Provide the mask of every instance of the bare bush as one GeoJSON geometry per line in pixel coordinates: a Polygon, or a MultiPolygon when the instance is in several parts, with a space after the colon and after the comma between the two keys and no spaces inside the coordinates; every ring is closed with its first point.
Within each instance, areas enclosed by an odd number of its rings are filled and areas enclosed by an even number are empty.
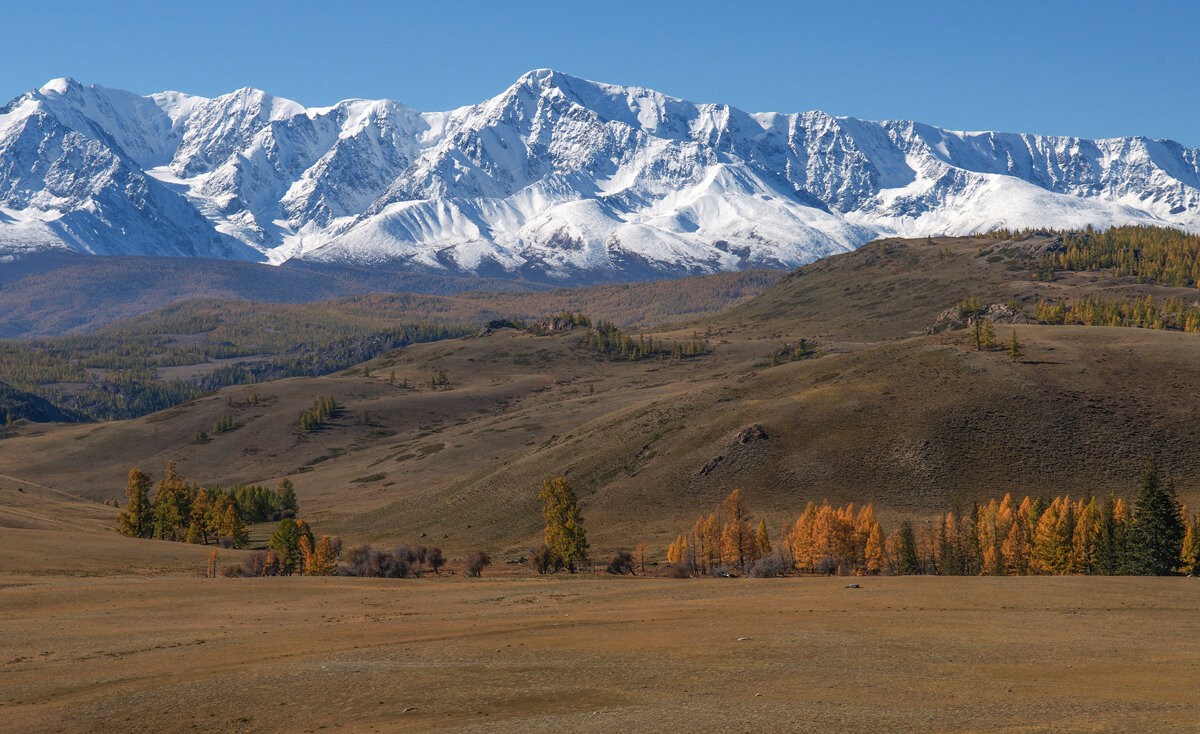
{"type": "Polygon", "coordinates": [[[468,561],[467,570],[469,576],[474,577],[480,577],[484,568],[492,563],[492,561],[489,554],[481,550],[477,550],[471,556],[468,561]]]}
{"type": "Polygon", "coordinates": [[[831,556],[822,556],[814,562],[814,572],[831,576],[838,574],[839,566],[837,559],[831,556]]]}
{"type": "Polygon", "coordinates": [[[375,549],[365,544],[352,548],[345,553],[346,564],[343,568],[346,575],[359,577],[404,578],[410,573],[410,567],[408,559],[409,555],[406,551],[392,552],[375,549]]]}
{"type": "Polygon", "coordinates": [[[785,574],[787,570],[787,564],[779,553],[773,553],[760,559],[748,568],[746,575],[751,578],[768,578],[777,577],[785,574]]]}
{"type": "Polygon", "coordinates": [[[429,549],[426,558],[426,562],[434,572],[435,574],[440,575],[440,569],[445,563],[445,559],[440,548],[434,547],[429,549]]]}
{"type": "Polygon", "coordinates": [[[669,566],[667,570],[667,578],[690,578],[693,574],[689,564],[685,563],[677,563],[669,566]]]}
{"type": "Polygon", "coordinates": [[[624,551],[619,551],[610,561],[606,569],[607,573],[615,575],[634,575],[634,566],[633,557],[631,553],[624,551]]]}
{"type": "Polygon", "coordinates": [[[544,545],[535,550],[530,550],[529,563],[530,567],[539,574],[556,573],[563,568],[561,561],[548,546],[544,545]]]}
{"type": "Polygon", "coordinates": [[[710,576],[716,578],[730,578],[735,576],[734,568],[727,564],[708,566],[707,572],[710,576]]]}
{"type": "Polygon", "coordinates": [[[397,546],[394,552],[395,557],[411,565],[417,562],[419,557],[417,551],[412,547],[406,544],[402,544],[397,546]]]}

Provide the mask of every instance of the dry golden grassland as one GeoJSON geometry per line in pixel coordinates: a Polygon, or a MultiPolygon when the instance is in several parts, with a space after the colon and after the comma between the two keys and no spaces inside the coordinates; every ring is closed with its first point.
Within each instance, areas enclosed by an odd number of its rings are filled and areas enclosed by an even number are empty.
{"type": "Polygon", "coordinates": [[[1186,731],[1199,729],[1200,583],[1193,579],[1089,578],[891,578],[719,579],[543,578],[382,580],[345,578],[198,579],[178,576],[85,578],[10,575],[0,577],[0,631],[5,658],[0,676],[0,730],[13,732],[206,731],[520,731],[524,732],[703,731],[1138,731],[1186,731]]]}

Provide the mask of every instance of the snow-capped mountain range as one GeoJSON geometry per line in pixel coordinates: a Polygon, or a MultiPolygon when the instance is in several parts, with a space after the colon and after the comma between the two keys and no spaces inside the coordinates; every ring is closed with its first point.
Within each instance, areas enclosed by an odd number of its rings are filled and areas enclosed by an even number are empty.
{"type": "Polygon", "coordinates": [[[958,133],[910,121],[872,122],[815,112],[750,114],[726,105],[692,103],[643,88],[599,84],[550,70],[535,70],[492,99],[449,112],[420,113],[391,100],[350,100],[314,109],[249,88],[211,99],[173,92],[144,96],[59,78],[0,107],[0,257],[56,247],[97,254],[199,256],[282,262],[292,258],[417,270],[574,281],[797,265],[860,245],[878,236],[975,233],[998,227],[1160,224],[1200,232],[1200,152],[1171,141],[1137,137],[1102,140],[986,132],[958,133]]]}

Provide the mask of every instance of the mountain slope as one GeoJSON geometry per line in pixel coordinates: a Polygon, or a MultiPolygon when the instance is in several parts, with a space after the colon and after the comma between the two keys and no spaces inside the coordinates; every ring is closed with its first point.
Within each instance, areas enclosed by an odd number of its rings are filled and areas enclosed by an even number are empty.
{"type": "Polygon", "coordinates": [[[1166,224],[1200,232],[1200,151],[1142,137],[1102,140],[985,132],[961,134],[910,121],[872,122],[814,112],[749,114],[723,104],[696,104],[646,89],[595,83],[550,70],[535,70],[492,99],[450,112],[419,113],[393,101],[347,100],[325,108],[310,108],[249,88],[211,99],[170,92],[145,96],[57,79],[0,107],[0,257],[56,246],[91,253],[221,257],[279,262],[292,258],[447,273],[562,281],[625,280],[758,267],[791,267],[858,246],[881,235],[965,234],[1000,227],[1166,224]]]}
{"type": "Polygon", "coordinates": [[[1151,285],[1103,271],[1066,272],[1052,280],[1034,280],[1027,258],[1055,245],[1054,236],[1015,240],[976,238],[894,241],[811,263],[746,303],[696,324],[646,331],[657,340],[686,340],[699,331],[712,352],[687,359],[605,360],[582,345],[579,331],[540,336],[501,327],[470,338],[408,346],[338,374],[233,387],[140,419],[96,425],[19,426],[3,443],[0,473],[29,477],[58,488],[83,487],[83,496],[99,500],[120,490],[131,465],[158,472],[172,459],[189,479],[220,483],[294,481],[307,519],[352,541],[414,541],[422,534],[455,553],[486,547],[522,555],[539,537],[538,487],[544,478],[565,475],[580,494],[593,548],[603,552],[647,539],[661,548],[736,487],[774,532],[810,501],[873,503],[888,524],[900,516],[923,517],[1004,495],[1132,495],[1146,459],[1153,455],[1190,507],[1200,498],[1200,452],[1194,446],[1200,364],[1198,334],[1153,329],[1017,324],[996,325],[1001,342],[1015,329],[1024,356],[1015,361],[1001,350],[976,350],[969,328],[927,335],[924,330],[970,293],[993,305],[1017,300],[1028,313],[1041,298],[1195,299],[1197,289],[1151,285]],[[296,420],[316,396],[333,394],[345,410],[319,432],[301,433],[296,420]],[[769,353],[800,338],[819,339],[825,355],[770,366],[769,353]],[[242,427],[199,444],[192,437],[228,414],[242,427]],[[433,389],[429,380],[444,370],[451,389],[433,389]]]}

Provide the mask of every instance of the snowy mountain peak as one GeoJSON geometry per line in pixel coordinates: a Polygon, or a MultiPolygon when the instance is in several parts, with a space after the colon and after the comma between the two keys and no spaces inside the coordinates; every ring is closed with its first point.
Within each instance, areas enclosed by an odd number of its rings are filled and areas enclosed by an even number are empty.
{"type": "Polygon", "coordinates": [[[82,88],[81,84],[75,80],[69,77],[63,77],[50,80],[37,91],[44,95],[54,94],[61,95],[67,95],[72,88],[82,88]]]}
{"type": "Polygon", "coordinates": [[[911,121],[873,122],[815,112],[750,114],[723,104],[698,104],[649,89],[594,82],[550,69],[534,69],[489,101],[447,112],[420,113],[390,100],[352,99],[313,109],[249,86],[212,99],[169,91],[147,96],[57,78],[0,108],[0,256],[54,246],[103,253],[197,255],[282,261],[294,257],[420,269],[585,281],[763,266],[791,267],[883,235],[963,234],[1003,226],[1105,226],[1121,223],[1164,224],[1200,232],[1200,152],[1177,143],[1137,137],[1103,140],[987,132],[953,132],[911,121]]]}

